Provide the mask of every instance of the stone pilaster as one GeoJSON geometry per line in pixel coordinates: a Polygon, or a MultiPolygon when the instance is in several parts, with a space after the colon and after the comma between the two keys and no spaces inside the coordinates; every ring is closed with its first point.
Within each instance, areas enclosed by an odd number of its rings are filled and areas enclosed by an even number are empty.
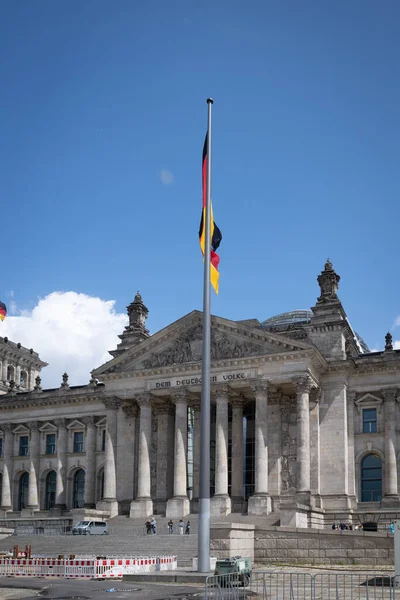
{"type": "Polygon", "coordinates": [[[21,371],[21,367],[17,362],[15,369],[15,379],[16,387],[19,388],[20,386],[21,371]]]}
{"type": "Polygon", "coordinates": [[[348,493],[354,508],[357,506],[356,497],[356,481],[355,458],[355,442],[354,433],[355,429],[354,416],[354,409],[356,396],[356,392],[347,392],[347,416],[348,438],[348,493]]]}
{"type": "Polygon", "coordinates": [[[106,417],[107,415],[105,447],[104,482],[104,492],[103,499],[95,506],[100,510],[109,510],[111,518],[118,515],[118,503],[116,499],[116,471],[117,463],[116,459],[117,437],[117,413],[120,406],[120,401],[116,398],[106,398],[103,402],[107,410],[106,417]]]}
{"type": "Polygon", "coordinates": [[[88,416],[81,419],[86,426],[86,441],[85,445],[86,461],[85,484],[85,491],[84,504],[85,508],[95,508],[95,485],[96,481],[95,466],[96,433],[94,416],[88,416]]]}
{"type": "Polygon", "coordinates": [[[252,388],[255,398],[256,407],[255,412],[255,484],[254,495],[249,498],[248,505],[248,515],[268,515],[271,511],[271,500],[268,491],[268,441],[267,437],[268,425],[268,384],[266,380],[262,382],[257,382],[252,388]]]}
{"type": "Polygon", "coordinates": [[[228,387],[224,385],[216,388],[214,393],[216,402],[216,443],[215,466],[215,494],[211,500],[211,517],[225,516],[231,512],[231,500],[228,494],[228,387]]]}
{"type": "Polygon", "coordinates": [[[33,511],[39,510],[38,490],[39,462],[40,458],[39,437],[39,424],[37,421],[27,422],[27,425],[30,430],[29,455],[29,477],[28,500],[28,504],[27,508],[33,511]]]}
{"type": "Polygon", "coordinates": [[[385,425],[384,437],[385,459],[384,472],[385,476],[384,481],[384,495],[382,502],[382,507],[399,507],[400,503],[398,491],[396,448],[396,406],[397,388],[389,388],[382,390],[382,395],[384,399],[385,425]]]}
{"type": "Polygon", "coordinates": [[[316,506],[320,507],[321,503],[320,494],[320,438],[319,415],[319,405],[321,397],[321,389],[319,388],[313,392],[313,394],[310,398],[309,402],[310,436],[310,487],[311,497],[314,499],[316,506]]]}
{"type": "Polygon", "coordinates": [[[151,482],[150,459],[152,428],[152,415],[151,396],[148,392],[139,396],[136,399],[140,408],[139,435],[138,468],[138,491],[136,499],[130,503],[130,517],[135,518],[139,517],[141,518],[150,516],[153,512],[153,503],[151,497],[151,482]]]}
{"type": "Polygon", "coordinates": [[[299,501],[304,504],[310,504],[310,492],[311,488],[310,477],[310,415],[309,396],[313,383],[310,377],[306,376],[296,380],[297,404],[297,496],[299,501]]]}
{"type": "Polygon", "coordinates": [[[12,430],[14,426],[10,423],[6,423],[1,426],[2,431],[4,432],[3,449],[3,475],[2,484],[1,507],[3,514],[12,509],[11,483],[12,477],[12,466],[13,444],[13,434],[12,430]]]}
{"type": "Polygon", "coordinates": [[[241,510],[240,506],[242,505],[244,499],[243,480],[243,407],[244,403],[243,398],[238,395],[232,399],[232,428],[231,473],[231,496],[232,502],[237,504],[237,510],[241,510]]]}
{"type": "Polygon", "coordinates": [[[175,407],[175,433],[174,456],[174,495],[167,503],[167,507],[166,516],[172,518],[180,518],[190,513],[190,505],[187,493],[187,394],[185,390],[177,390],[172,397],[175,407]]]}
{"type": "Polygon", "coordinates": [[[62,512],[66,507],[66,473],[67,461],[68,439],[68,433],[66,427],[66,420],[62,418],[60,419],[56,419],[54,422],[58,429],[57,434],[57,458],[56,481],[56,493],[55,508],[62,512]]]}

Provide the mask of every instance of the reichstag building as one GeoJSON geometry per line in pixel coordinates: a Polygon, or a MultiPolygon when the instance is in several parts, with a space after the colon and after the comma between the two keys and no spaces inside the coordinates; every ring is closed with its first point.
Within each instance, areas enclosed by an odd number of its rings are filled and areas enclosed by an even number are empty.
{"type": "MultiPolygon", "coordinates": [[[[393,349],[391,336],[387,333],[384,351],[371,352],[351,326],[337,293],[340,278],[329,260],[318,277],[320,294],[311,310],[292,311],[260,322],[256,319],[233,321],[216,316],[212,318],[211,383],[211,460],[210,483],[212,517],[221,517],[235,511],[253,516],[274,515],[280,525],[318,527],[339,518],[353,521],[360,513],[400,515],[398,480],[398,402],[400,385],[400,352],[393,349]]],[[[138,292],[127,309],[129,321],[109,362],[93,370],[87,386],[71,386],[65,373],[58,389],[42,389],[40,373],[45,364],[34,351],[0,337],[0,517],[9,519],[70,515],[74,509],[87,514],[111,517],[120,514],[143,518],[155,514],[178,518],[198,511],[199,481],[202,314],[195,310],[151,336],[146,327],[148,310],[138,292]]]]}

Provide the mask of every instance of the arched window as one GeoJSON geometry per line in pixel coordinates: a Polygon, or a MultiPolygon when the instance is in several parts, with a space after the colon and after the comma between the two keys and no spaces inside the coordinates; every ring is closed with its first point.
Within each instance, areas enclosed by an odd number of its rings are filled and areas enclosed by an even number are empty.
{"type": "Polygon", "coordinates": [[[375,454],[368,454],[363,459],[361,463],[361,502],[379,502],[382,498],[382,463],[380,457],[375,454]]]}
{"type": "Polygon", "coordinates": [[[27,387],[27,375],[26,371],[21,371],[20,376],[20,382],[19,382],[22,387],[27,387]]]}
{"type": "Polygon", "coordinates": [[[82,469],[78,469],[75,473],[73,480],[73,508],[82,508],[84,505],[85,483],[85,471],[82,469]]]}
{"type": "Polygon", "coordinates": [[[3,480],[3,475],[4,474],[0,473],[0,506],[2,502],[2,496],[3,480]]]}
{"type": "Polygon", "coordinates": [[[53,508],[55,504],[56,490],[56,472],[53,470],[47,474],[45,484],[45,510],[49,510],[53,508]]]}
{"type": "Polygon", "coordinates": [[[20,477],[19,481],[18,498],[18,510],[22,511],[21,510],[27,507],[28,503],[29,478],[29,474],[25,471],[20,477]]]}
{"type": "Polygon", "coordinates": [[[14,375],[14,367],[10,365],[7,368],[7,381],[15,380],[14,375]]]}

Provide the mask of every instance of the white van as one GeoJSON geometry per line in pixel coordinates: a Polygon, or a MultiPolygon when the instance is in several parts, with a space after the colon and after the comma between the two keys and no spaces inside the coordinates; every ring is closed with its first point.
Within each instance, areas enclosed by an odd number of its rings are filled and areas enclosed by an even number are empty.
{"type": "Polygon", "coordinates": [[[72,535],[108,535],[109,531],[107,522],[95,521],[79,521],[72,529],[72,535]]]}

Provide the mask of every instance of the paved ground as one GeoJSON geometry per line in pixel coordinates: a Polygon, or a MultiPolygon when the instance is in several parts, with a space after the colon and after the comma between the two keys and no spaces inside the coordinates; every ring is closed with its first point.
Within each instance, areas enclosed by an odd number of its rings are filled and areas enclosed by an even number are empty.
{"type": "Polygon", "coordinates": [[[136,584],[119,582],[60,580],[29,579],[29,589],[27,580],[16,580],[8,578],[0,578],[0,600],[23,600],[43,598],[47,600],[155,600],[183,600],[196,599],[201,600],[204,596],[204,586],[194,586],[147,584],[136,584]],[[112,588],[115,592],[107,592],[112,588]]]}

